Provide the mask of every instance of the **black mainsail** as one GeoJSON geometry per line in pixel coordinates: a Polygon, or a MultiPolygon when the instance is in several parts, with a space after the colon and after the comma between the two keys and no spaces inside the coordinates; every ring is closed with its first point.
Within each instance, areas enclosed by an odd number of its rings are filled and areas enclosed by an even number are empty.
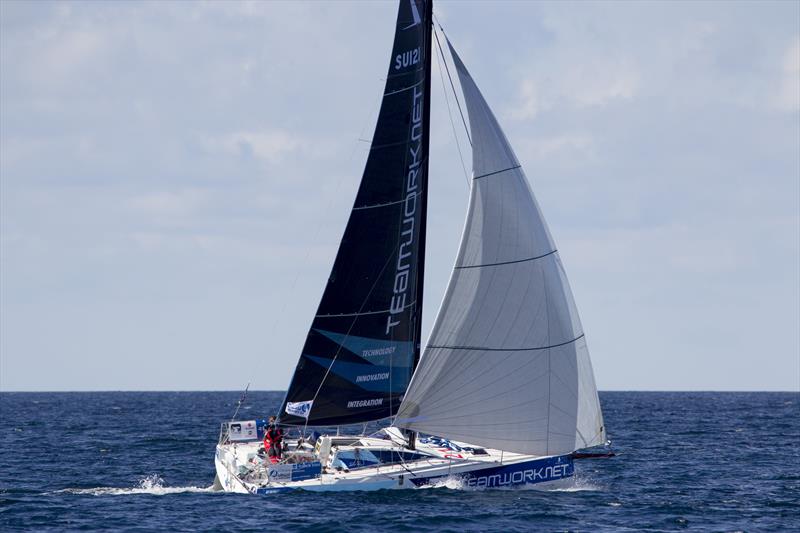
{"type": "Polygon", "coordinates": [[[432,0],[405,0],[400,2],[393,49],[384,94],[372,143],[359,189],[326,287],[306,340],[292,380],[279,414],[280,423],[286,425],[334,425],[365,422],[393,416],[398,409],[419,358],[420,344],[428,176],[432,0]]]}

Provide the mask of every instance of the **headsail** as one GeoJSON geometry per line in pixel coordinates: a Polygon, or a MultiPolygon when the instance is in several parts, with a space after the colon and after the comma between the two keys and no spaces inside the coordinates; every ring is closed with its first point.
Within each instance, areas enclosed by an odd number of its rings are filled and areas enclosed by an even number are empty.
{"type": "Polygon", "coordinates": [[[419,357],[420,341],[429,147],[431,0],[402,0],[399,7],[394,44],[382,104],[361,184],[324,293],[303,348],[300,359],[280,412],[282,424],[334,425],[361,422],[389,417],[396,413],[419,357]]]}
{"type": "Polygon", "coordinates": [[[606,442],[603,422],[586,342],[576,308],[558,252],[524,174],[502,130],[466,68],[450,46],[467,105],[473,148],[473,176],[469,209],[458,258],[428,345],[395,420],[397,426],[497,449],[540,455],[565,453],[606,442]]]}

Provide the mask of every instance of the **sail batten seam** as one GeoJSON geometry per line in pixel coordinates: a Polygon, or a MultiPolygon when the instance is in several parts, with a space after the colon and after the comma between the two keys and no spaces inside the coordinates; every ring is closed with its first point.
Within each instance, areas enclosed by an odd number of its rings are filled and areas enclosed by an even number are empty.
{"type": "MultiPolygon", "coordinates": [[[[387,75],[387,80],[404,76],[407,76],[413,74],[415,75],[422,71],[426,70],[424,66],[413,70],[408,70],[404,72],[394,73],[387,75]]],[[[423,75],[423,81],[425,78],[423,75]]]]}
{"type": "MultiPolygon", "coordinates": [[[[328,314],[318,314],[314,316],[317,318],[328,318],[335,317],[354,316],[358,316],[379,314],[391,312],[389,308],[384,310],[363,312],[357,313],[328,314]]],[[[408,309],[416,304],[416,300],[403,307],[403,309],[408,309]]]]}
{"type": "Polygon", "coordinates": [[[394,201],[376,204],[365,205],[363,206],[353,207],[352,211],[370,209],[380,207],[390,206],[399,204],[404,202],[406,200],[404,199],[394,201]]]}
{"type": "MultiPolygon", "coordinates": [[[[408,200],[404,198],[402,199],[390,202],[386,202],[382,203],[365,205],[351,208],[353,211],[370,209],[374,208],[390,206],[399,204],[403,203],[408,200]]],[[[424,192],[420,189],[419,194],[421,194],[424,192]]]]}
{"type": "Polygon", "coordinates": [[[412,85],[393,91],[384,93],[383,97],[389,96],[403,92],[414,88],[424,83],[425,79],[423,77],[423,79],[416,83],[412,85]]]}
{"type": "Polygon", "coordinates": [[[473,180],[477,180],[480,179],[505,172],[516,169],[521,168],[521,165],[518,164],[518,165],[510,167],[500,170],[488,173],[478,176],[474,177],[473,180]]]}
{"type": "Polygon", "coordinates": [[[477,268],[510,264],[533,261],[555,254],[559,250],[555,249],[550,252],[541,255],[523,259],[503,262],[491,263],[476,265],[467,265],[457,266],[453,269],[462,269],[477,268]]]}
{"type": "Polygon", "coordinates": [[[374,144],[370,147],[370,151],[373,151],[379,149],[398,146],[402,145],[406,145],[408,143],[408,139],[404,139],[399,141],[389,143],[379,144],[374,144]]]}
{"type": "Polygon", "coordinates": [[[549,346],[525,348],[494,348],[474,346],[435,345],[429,345],[425,348],[436,349],[445,349],[460,350],[481,351],[537,351],[549,349],[567,345],[575,342],[586,335],[582,334],[571,340],[549,346]]]}

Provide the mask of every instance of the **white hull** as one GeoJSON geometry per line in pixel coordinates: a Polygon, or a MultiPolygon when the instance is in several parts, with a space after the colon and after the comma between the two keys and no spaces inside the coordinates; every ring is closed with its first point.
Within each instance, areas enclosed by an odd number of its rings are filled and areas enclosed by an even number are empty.
{"type": "MultiPolygon", "coordinates": [[[[413,452],[402,446],[385,439],[351,437],[346,445],[336,445],[337,438],[323,437],[334,443],[329,451],[323,443],[323,454],[319,453],[320,445],[306,457],[314,461],[303,463],[273,465],[259,456],[260,442],[223,443],[217,446],[215,461],[218,483],[223,491],[239,493],[268,494],[293,490],[322,491],[360,491],[390,489],[408,489],[444,486],[452,488],[499,488],[531,485],[543,489],[560,488],[571,484],[574,470],[571,456],[533,456],[493,450],[476,449],[462,443],[452,443],[438,439],[433,443],[420,442],[413,452]],[[365,463],[353,464],[352,456],[373,456],[392,453],[416,456],[400,462],[371,464],[365,463]],[[352,460],[340,459],[348,455],[352,460]]],[[[285,457],[291,461],[292,452],[285,452],[285,457]]]]}

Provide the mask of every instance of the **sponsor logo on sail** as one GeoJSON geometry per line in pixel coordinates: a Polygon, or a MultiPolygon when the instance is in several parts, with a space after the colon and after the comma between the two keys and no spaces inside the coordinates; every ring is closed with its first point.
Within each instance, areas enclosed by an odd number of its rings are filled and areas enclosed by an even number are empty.
{"type": "Polygon", "coordinates": [[[423,133],[423,90],[416,86],[414,90],[411,117],[411,141],[409,149],[405,188],[405,197],[403,203],[403,216],[393,289],[393,293],[386,325],[386,335],[401,322],[398,315],[405,310],[409,283],[413,261],[415,226],[417,208],[418,180],[423,157],[422,137],[423,133]]]}
{"type": "Polygon", "coordinates": [[[348,401],[347,406],[348,409],[356,408],[371,407],[381,406],[383,403],[383,398],[375,398],[377,399],[363,400],[356,400],[348,401]]]}
{"type": "Polygon", "coordinates": [[[409,0],[410,5],[413,19],[414,22],[408,26],[401,29],[405,30],[421,24],[421,18],[415,0],[409,0]]]}
{"type": "Polygon", "coordinates": [[[360,375],[356,376],[356,383],[364,382],[379,381],[385,380],[389,378],[390,372],[383,372],[377,373],[364,375],[360,375]]]}
{"type": "Polygon", "coordinates": [[[372,349],[367,349],[362,351],[362,357],[366,357],[366,358],[378,356],[389,355],[393,354],[396,350],[396,346],[390,346],[388,347],[372,349]]]}
{"type": "Polygon", "coordinates": [[[398,70],[412,66],[420,63],[421,53],[420,47],[412,50],[406,51],[399,54],[395,57],[395,64],[394,69],[398,70]]]}
{"type": "Polygon", "coordinates": [[[295,416],[301,417],[307,419],[310,413],[311,408],[313,403],[313,399],[309,401],[297,402],[287,402],[285,409],[286,413],[295,416]]]}

